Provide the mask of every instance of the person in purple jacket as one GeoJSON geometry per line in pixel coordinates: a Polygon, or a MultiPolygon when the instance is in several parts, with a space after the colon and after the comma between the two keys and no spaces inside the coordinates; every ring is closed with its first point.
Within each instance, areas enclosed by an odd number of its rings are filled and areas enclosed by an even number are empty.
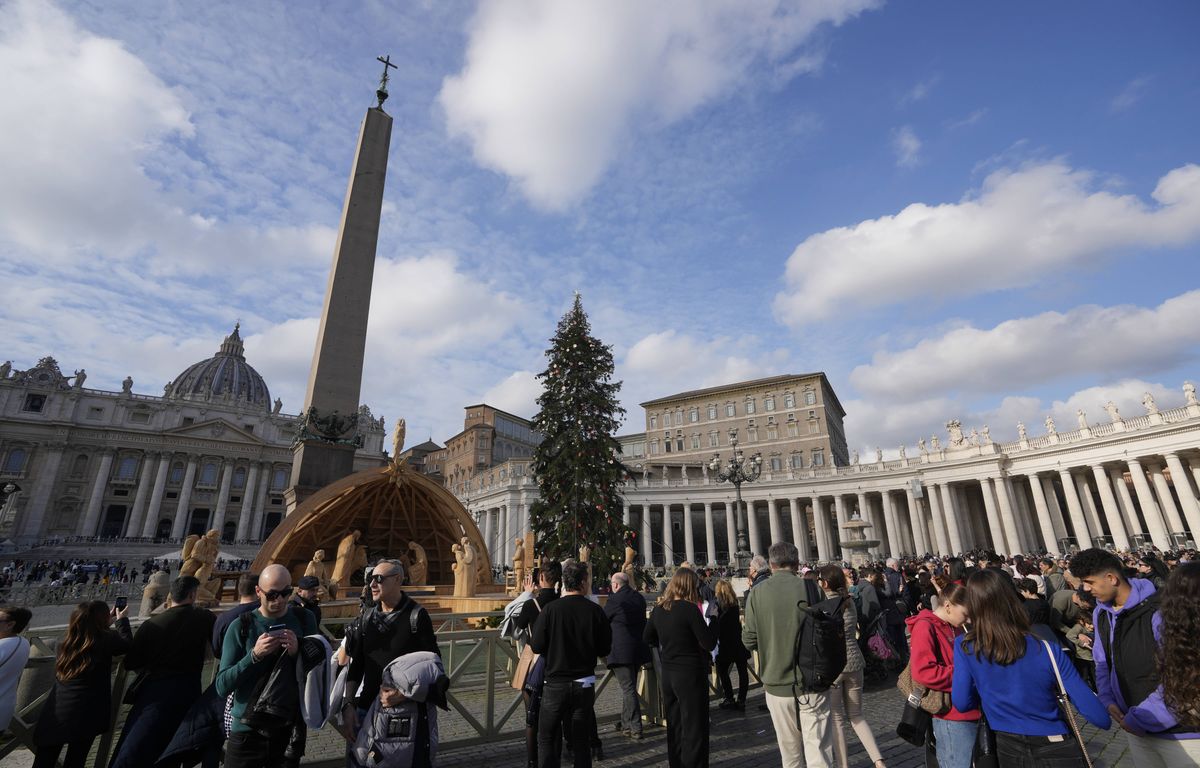
{"type": "Polygon", "coordinates": [[[1098,696],[1112,717],[1126,732],[1134,765],[1144,768],[1199,764],[1187,752],[1194,752],[1200,729],[1182,723],[1164,700],[1158,664],[1162,619],[1159,609],[1160,597],[1149,579],[1127,579],[1120,560],[1113,553],[1100,549],[1088,549],[1077,554],[1070,562],[1070,571],[1082,581],[1084,589],[1095,596],[1097,604],[1094,614],[1095,639],[1093,646],[1098,696]]]}

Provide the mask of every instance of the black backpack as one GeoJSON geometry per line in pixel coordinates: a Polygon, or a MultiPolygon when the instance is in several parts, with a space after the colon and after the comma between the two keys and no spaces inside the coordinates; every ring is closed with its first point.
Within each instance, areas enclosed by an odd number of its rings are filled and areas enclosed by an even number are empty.
{"type": "Polygon", "coordinates": [[[794,666],[797,676],[794,685],[795,693],[811,693],[827,691],[844,671],[847,661],[847,650],[843,610],[845,597],[833,597],[806,608],[803,603],[798,603],[798,609],[802,615],[801,625],[796,639],[794,666]]]}

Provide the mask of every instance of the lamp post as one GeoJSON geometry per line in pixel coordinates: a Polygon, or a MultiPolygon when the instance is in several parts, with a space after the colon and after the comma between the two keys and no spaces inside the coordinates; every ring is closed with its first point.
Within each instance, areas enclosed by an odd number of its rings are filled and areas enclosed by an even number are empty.
{"type": "Polygon", "coordinates": [[[709,469],[716,474],[718,483],[728,482],[734,485],[735,493],[736,550],[734,556],[737,574],[742,575],[752,554],[749,550],[746,528],[746,519],[740,490],[743,483],[756,481],[760,477],[762,469],[762,458],[759,452],[748,458],[738,446],[737,429],[730,429],[730,443],[733,453],[724,469],[722,469],[720,454],[715,451],[709,465],[709,469]]]}

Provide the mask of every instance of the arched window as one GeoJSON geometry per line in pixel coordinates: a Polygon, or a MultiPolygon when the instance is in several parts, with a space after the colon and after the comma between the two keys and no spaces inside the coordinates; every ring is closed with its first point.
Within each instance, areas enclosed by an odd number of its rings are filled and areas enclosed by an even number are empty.
{"type": "Polygon", "coordinates": [[[204,464],[201,473],[199,485],[216,485],[218,468],[216,463],[209,462],[204,464]]]}
{"type": "Polygon", "coordinates": [[[246,469],[243,467],[238,467],[234,473],[232,481],[232,487],[236,489],[240,489],[244,488],[246,480],[246,469]]]}
{"type": "Polygon", "coordinates": [[[4,472],[13,474],[21,472],[24,466],[28,455],[26,450],[18,447],[10,450],[7,456],[4,466],[4,472]]]}
{"type": "Polygon", "coordinates": [[[138,464],[138,458],[131,456],[126,456],[121,459],[117,467],[116,478],[120,480],[131,480],[135,477],[138,464]]]}
{"type": "Polygon", "coordinates": [[[85,476],[89,458],[87,454],[79,454],[74,458],[71,471],[71,477],[78,478],[85,476]]]}

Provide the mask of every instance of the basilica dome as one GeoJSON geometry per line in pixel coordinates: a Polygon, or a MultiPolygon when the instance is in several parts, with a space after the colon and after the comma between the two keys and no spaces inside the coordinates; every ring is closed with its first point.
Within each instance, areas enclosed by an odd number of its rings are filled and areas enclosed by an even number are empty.
{"type": "Polygon", "coordinates": [[[219,350],[213,357],[189,366],[166,387],[165,395],[167,399],[192,401],[241,403],[266,410],[270,410],[270,398],[267,386],[260,374],[245,361],[244,346],[239,333],[240,325],[236,325],[232,333],[224,339],[219,350]]]}

